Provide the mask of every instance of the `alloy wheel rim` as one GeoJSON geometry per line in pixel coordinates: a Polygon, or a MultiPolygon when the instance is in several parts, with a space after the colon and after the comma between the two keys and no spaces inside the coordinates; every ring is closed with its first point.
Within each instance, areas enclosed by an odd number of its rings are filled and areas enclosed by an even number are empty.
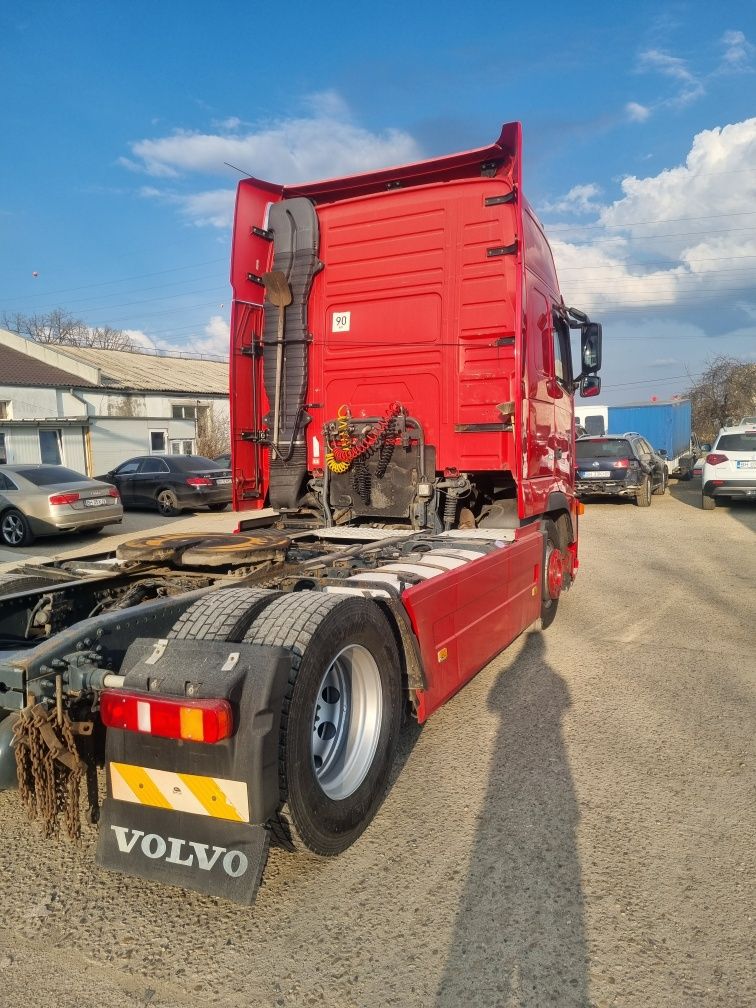
{"type": "Polygon", "coordinates": [[[16,515],[7,515],[4,519],[2,524],[3,538],[11,545],[18,545],[23,538],[24,531],[21,520],[16,515]]]}
{"type": "Polygon", "coordinates": [[[373,655],[361,645],[348,645],[332,660],[321,681],[315,702],[311,743],[312,766],[318,783],[327,796],[333,800],[343,800],[355,792],[368,774],[377,750],[382,722],[383,702],[380,673],[373,655]]]}

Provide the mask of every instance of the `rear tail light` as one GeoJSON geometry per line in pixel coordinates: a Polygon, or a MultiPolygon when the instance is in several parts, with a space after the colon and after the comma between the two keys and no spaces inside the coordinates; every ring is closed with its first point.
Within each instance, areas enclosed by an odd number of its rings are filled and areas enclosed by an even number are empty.
{"type": "Polygon", "coordinates": [[[118,499],[120,496],[118,489],[115,487],[110,487],[107,494],[110,497],[118,499]]]}
{"type": "Polygon", "coordinates": [[[61,505],[72,504],[80,500],[80,494],[77,492],[72,492],[68,493],[64,493],[51,495],[48,502],[52,505],[61,505]]]}
{"type": "Polygon", "coordinates": [[[208,743],[215,743],[233,735],[233,716],[231,706],[227,701],[218,699],[197,700],[169,699],[115,690],[105,690],[100,697],[100,710],[103,723],[108,727],[169,738],[208,743]]]}
{"type": "Polygon", "coordinates": [[[619,459],[613,463],[613,467],[616,468],[625,468],[623,469],[629,468],[630,462],[628,459],[619,459]]]}
{"type": "Polygon", "coordinates": [[[716,453],[711,453],[706,456],[706,463],[715,466],[722,463],[727,462],[729,457],[724,454],[716,453]]]}
{"type": "Polygon", "coordinates": [[[194,487],[209,486],[213,486],[213,481],[205,477],[191,477],[186,479],[186,484],[194,487]]]}

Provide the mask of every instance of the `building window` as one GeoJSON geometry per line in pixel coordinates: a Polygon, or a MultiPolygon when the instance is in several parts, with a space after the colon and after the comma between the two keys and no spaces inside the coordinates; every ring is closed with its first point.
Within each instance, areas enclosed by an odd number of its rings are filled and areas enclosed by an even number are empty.
{"type": "Polygon", "coordinates": [[[206,424],[210,408],[208,404],[172,404],[172,419],[188,419],[197,421],[199,425],[206,424]]]}
{"type": "Polygon", "coordinates": [[[4,433],[0,433],[0,465],[7,464],[6,440],[6,436],[4,433]]]}
{"type": "Polygon", "coordinates": [[[62,441],[60,429],[40,429],[39,434],[40,457],[42,464],[55,465],[62,465],[62,441]]]}
{"type": "Polygon", "coordinates": [[[183,439],[179,440],[171,440],[171,454],[178,455],[189,455],[193,454],[194,448],[194,444],[193,440],[187,439],[183,439]]]}
{"type": "Polygon", "coordinates": [[[11,419],[11,405],[10,401],[0,401],[0,420],[6,420],[11,419]]]}
{"type": "Polygon", "coordinates": [[[150,452],[154,454],[166,453],[166,448],[167,432],[164,430],[152,430],[149,432],[150,438],[150,452]]]}

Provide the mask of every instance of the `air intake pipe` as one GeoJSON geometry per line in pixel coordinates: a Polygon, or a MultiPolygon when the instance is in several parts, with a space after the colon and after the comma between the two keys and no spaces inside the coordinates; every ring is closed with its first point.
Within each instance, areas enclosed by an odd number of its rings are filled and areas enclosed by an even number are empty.
{"type": "Polygon", "coordinates": [[[313,277],[323,267],[317,256],[319,241],[318,221],[314,206],[308,199],[299,197],[276,203],[271,207],[268,224],[274,240],[274,257],[271,270],[283,273],[291,289],[292,301],[285,309],[266,300],[264,308],[264,384],[271,410],[265,421],[271,433],[272,449],[270,467],[269,500],[271,507],[295,508],[306,474],[305,428],[310,419],[304,408],[308,382],[308,359],[310,336],[307,322],[308,299],[313,277]],[[279,313],[284,311],[283,348],[279,344],[279,313]],[[278,402],[278,430],[274,430],[273,405],[278,402]]]}

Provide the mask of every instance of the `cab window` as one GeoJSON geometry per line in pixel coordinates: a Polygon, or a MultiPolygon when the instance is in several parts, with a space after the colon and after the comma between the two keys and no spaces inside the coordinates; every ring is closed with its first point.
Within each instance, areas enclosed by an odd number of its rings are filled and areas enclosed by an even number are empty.
{"type": "Polygon", "coordinates": [[[571,392],[572,378],[572,369],[569,331],[564,321],[553,315],[552,334],[554,369],[554,375],[562,386],[571,392]]]}

